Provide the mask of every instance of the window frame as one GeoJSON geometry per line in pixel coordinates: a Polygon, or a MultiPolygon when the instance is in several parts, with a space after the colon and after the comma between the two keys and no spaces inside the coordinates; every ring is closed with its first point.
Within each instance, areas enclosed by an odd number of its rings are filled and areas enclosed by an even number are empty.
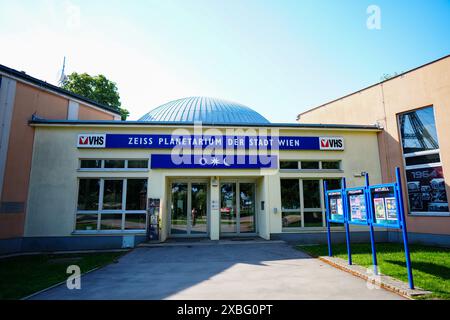
{"type": "Polygon", "coordinates": [[[287,159],[280,159],[279,162],[279,171],[282,172],[321,172],[338,173],[343,172],[342,167],[342,159],[323,159],[319,160],[313,159],[291,160],[287,159]],[[298,168],[296,169],[289,169],[281,168],[281,162],[297,162],[298,164],[298,168]],[[317,169],[306,169],[302,168],[302,162],[318,162],[319,166],[317,169]],[[323,169],[322,164],[322,162],[337,162],[339,167],[338,169],[323,169]]]}
{"type": "MultiPolygon", "coordinates": [[[[286,227],[282,225],[282,232],[307,231],[305,230],[314,231],[323,230],[326,226],[325,213],[326,215],[325,201],[323,193],[323,181],[330,179],[341,179],[334,177],[316,178],[312,177],[280,177],[280,202],[281,200],[281,180],[297,180],[299,183],[299,195],[300,205],[299,209],[283,209],[281,202],[281,219],[283,219],[283,212],[290,213],[288,212],[296,213],[300,213],[300,217],[301,221],[300,227],[286,227]],[[305,180],[314,180],[319,181],[320,208],[304,208],[304,188],[303,181],[305,180]],[[305,227],[305,213],[309,213],[320,212],[322,213],[322,227],[305,227]]],[[[340,229],[342,227],[335,227],[340,229]]]]}
{"type": "MultiPolygon", "coordinates": [[[[408,209],[408,215],[413,216],[450,216],[450,208],[448,212],[426,211],[412,211],[410,202],[409,193],[407,186],[408,185],[407,174],[406,175],[407,170],[416,169],[436,167],[442,166],[442,160],[440,152],[440,145],[435,149],[420,151],[405,153],[402,135],[401,124],[401,117],[409,113],[415,112],[419,110],[428,108],[432,108],[433,116],[435,122],[436,130],[436,134],[438,135],[436,123],[436,118],[434,105],[433,104],[401,112],[396,114],[397,125],[398,135],[399,138],[401,151],[403,168],[403,178],[405,185],[404,193],[405,192],[408,209]],[[411,158],[411,157],[427,155],[431,155],[436,153],[439,157],[440,161],[436,162],[414,165],[406,165],[406,158],[411,158]]],[[[449,203],[449,196],[446,190],[447,200],[448,205],[449,203]]],[[[439,143],[439,136],[438,139],[438,145],[439,143]]],[[[445,182],[445,176],[444,179],[445,182]]]]}
{"type": "Polygon", "coordinates": [[[103,159],[95,158],[79,158],[78,163],[78,167],[77,171],[80,172],[124,172],[122,171],[131,172],[148,172],[150,169],[150,159],[148,158],[131,158],[126,159],[120,158],[101,158],[103,159]],[[124,168],[105,168],[105,160],[122,160],[126,163],[124,163],[124,168]],[[81,161],[83,161],[84,160],[92,160],[101,161],[101,165],[100,168],[81,168],[81,161]],[[128,161],[130,160],[140,160],[147,161],[147,167],[145,168],[129,168],[128,165],[128,161]]]}
{"type": "MultiPolygon", "coordinates": [[[[73,233],[76,234],[108,233],[146,233],[148,225],[147,207],[145,210],[126,210],[127,184],[128,180],[147,180],[147,192],[146,199],[148,198],[148,177],[78,177],[77,179],[77,188],[76,207],[74,218],[74,222],[73,233]],[[78,210],[78,195],[80,191],[80,179],[99,179],[100,183],[98,207],[97,210],[78,210]],[[122,203],[121,209],[103,209],[104,185],[105,180],[122,180],[122,203]],[[101,225],[101,220],[102,214],[122,214],[121,229],[100,229],[101,225]],[[77,230],[77,215],[92,215],[97,214],[97,225],[95,230],[77,230]],[[125,223],[126,215],[131,215],[146,214],[145,229],[125,229],[125,223]]],[[[148,205],[146,200],[146,207],[148,205]]]]}

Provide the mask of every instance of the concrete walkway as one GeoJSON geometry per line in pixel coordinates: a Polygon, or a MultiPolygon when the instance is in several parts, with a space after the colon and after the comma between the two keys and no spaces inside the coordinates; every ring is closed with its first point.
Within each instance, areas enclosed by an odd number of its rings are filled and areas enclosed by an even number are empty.
{"type": "Polygon", "coordinates": [[[399,296],[383,289],[369,289],[365,281],[314,259],[284,243],[277,242],[255,243],[234,244],[185,245],[138,248],[122,257],[119,262],[82,276],[80,290],[68,290],[65,285],[55,287],[32,297],[32,299],[373,299],[403,299],[399,296]]]}

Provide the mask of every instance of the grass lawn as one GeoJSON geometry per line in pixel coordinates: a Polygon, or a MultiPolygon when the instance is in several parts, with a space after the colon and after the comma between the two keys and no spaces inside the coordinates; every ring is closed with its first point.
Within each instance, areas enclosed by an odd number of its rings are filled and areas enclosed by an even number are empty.
{"type": "Polygon", "coordinates": [[[83,273],[110,263],[114,261],[125,253],[123,252],[114,252],[100,253],[67,254],[51,254],[29,255],[0,259],[0,300],[5,299],[19,299],[41,290],[65,280],[70,274],[65,273],[69,265],[78,265],[83,273]]]}
{"type": "MultiPolygon", "coordinates": [[[[426,299],[450,299],[450,249],[419,245],[410,245],[411,257],[415,286],[434,292],[426,299]]],[[[408,281],[404,255],[403,244],[389,243],[377,243],[376,247],[378,263],[381,273],[398,279],[406,282],[408,281]]],[[[352,244],[352,255],[353,263],[363,266],[368,267],[372,265],[372,257],[370,244],[352,244]]],[[[328,256],[328,249],[327,245],[314,245],[312,246],[298,246],[298,248],[309,253],[314,256],[328,256]]],[[[347,260],[347,250],[345,244],[334,244],[332,247],[334,256],[347,260]]]]}

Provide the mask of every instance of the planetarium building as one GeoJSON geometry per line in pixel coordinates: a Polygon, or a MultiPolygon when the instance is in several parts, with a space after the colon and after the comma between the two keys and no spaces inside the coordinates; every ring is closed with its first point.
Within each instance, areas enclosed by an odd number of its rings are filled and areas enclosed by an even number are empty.
{"type": "MultiPolygon", "coordinates": [[[[54,250],[131,247],[145,241],[163,242],[169,239],[200,238],[213,240],[250,237],[267,239],[290,238],[306,242],[325,240],[325,209],[323,195],[323,182],[328,181],[329,188],[338,188],[342,177],[346,177],[348,186],[364,185],[363,172],[369,172],[372,183],[381,183],[377,133],[381,130],[375,126],[342,125],[288,124],[272,123],[251,108],[237,103],[205,97],[190,97],[169,102],[150,111],[137,121],[97,120],[50,120],[34,116],[30,123],[35,133],[24,236],[29,249],[54,250]]],[[[337,225],[334,230],[338,236],[343,232],[337,225]]]]}

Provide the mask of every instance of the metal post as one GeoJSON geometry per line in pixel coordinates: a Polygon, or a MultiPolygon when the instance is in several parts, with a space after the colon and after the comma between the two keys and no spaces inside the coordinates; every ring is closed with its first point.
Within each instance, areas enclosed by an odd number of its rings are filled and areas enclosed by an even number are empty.
{"type": "Polygon", "coordinates": [[[327,185],[327,181],[324,181],[323,184],[324,189],[324,193],[325,197],[324,196],[326,211],[326,217],[327,235],[328,249],[328,253],[330,257],[332,256],[331,237],[330,223],[329,218],[329,213],[328,198],[327,189],[328,191],[327,185]]]}
{"type": "Polygon", "coordinates": [[[344,222],[346,234],[347,251],[348,255],[348,265],[352,265],[351,247],[350,244],[350,232],[348,220],[347,203],[345,194],[346,184],[346,179],[342,178],[341,186],[342,196],[342,203],[344,212],[344,222]]]}
{"type": "Polygon", "coordinates": [[[369,191],[369,177],[368,173],[365,173],[365,190],[366,210],[367,218],[369,223],[370,235],[372,254],[373,266],[373,270],[375,275],[378,275],[377,256],[376,252],[375,239],[373,224],[373,220],[371,206],[371,199],[369,191]]]}
{"type": "Polygon", "coordinates": [[[408,278],[410,289],[414,289],[414,284],[411,264],[410,253],[409,249],[407,229],[406,225],[404,209],[403,198],[403,194],[401,180],[400,168],[396,166],[396,175],[397,187],[399,207],[399,212],[400,226],[402,230],[403,239],[405,252],[406,263],[408,275],[408,278]]]}

